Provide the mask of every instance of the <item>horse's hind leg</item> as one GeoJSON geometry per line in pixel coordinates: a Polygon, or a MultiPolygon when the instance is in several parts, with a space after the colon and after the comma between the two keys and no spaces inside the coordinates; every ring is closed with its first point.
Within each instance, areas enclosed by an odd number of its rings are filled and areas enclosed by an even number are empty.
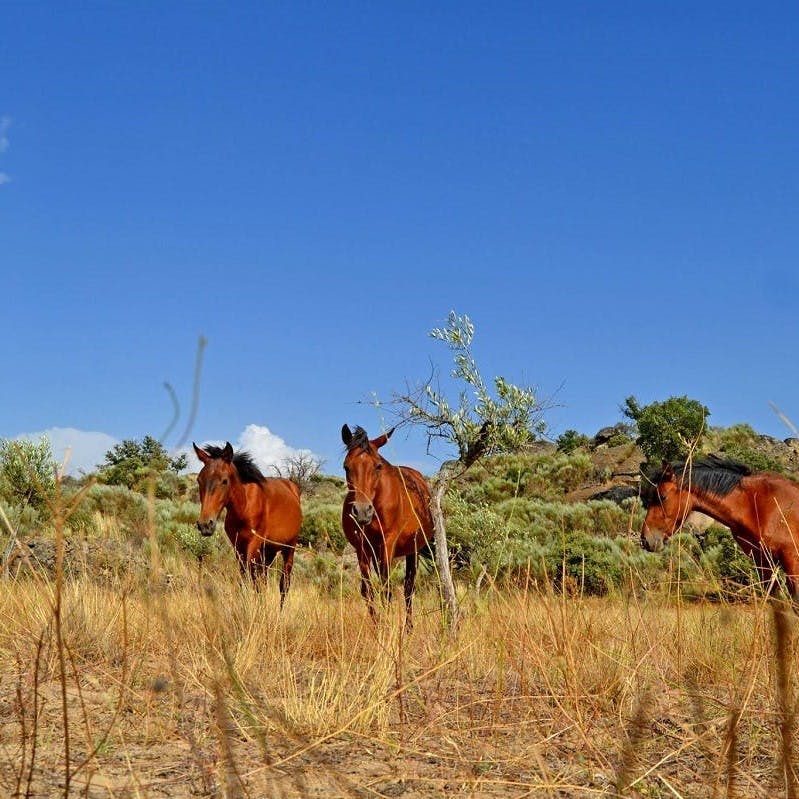
{"type": "Polygon", "coordinates": [[[786,551],[781,552],[780,562],[785,573],[786,582],[792,606],[795,612],[799,613],[799,554],[792,550],[786,551]]]}
{"type": "Polygon", "coordinates": [[[418,562],[418,553],[414,552],[406,556],[405,576],[403,585],[406,610],[406,615],[405,622],[406,630],[410,631],[413,625],[412,620],[412,598],[418,562]]]}
{"type": "Polygon", "coordinates": [[[283,548],[282,552],[283,564],[280,581],[280,608],[282,610],[286,595],[289,589],[295,551],[295,547],[292,546],[283,548]]]}

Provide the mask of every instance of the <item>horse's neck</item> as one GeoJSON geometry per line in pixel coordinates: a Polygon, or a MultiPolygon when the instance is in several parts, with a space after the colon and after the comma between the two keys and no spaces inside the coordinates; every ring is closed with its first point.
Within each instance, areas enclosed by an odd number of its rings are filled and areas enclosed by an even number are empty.
{"type": "MultiPolygon", "coordinates": [[[[388,514],[392,516],[400,511],[402,498],[402,491],[397,491],[393,480],[391,481],[384,479],[384,482],[379,483],[375,495],[375,503],[382,507],[384,516],[388,514]]],[[[398,481],[403,482],[405,478],[402,474],[399,467],[384,461],[385,467],[392,471],[398,481]]]]}
{"type": "Polygon", "coordinates": [[[723,496],[701,492],[691,492],[691,500],[686,511],[698,511],[707,515],[724,525],[733,529],[740,527],[743,522],[740,510],[736,508],[736,503],[730,501],[739,489],[735,488],[730,494],[723,496]]]}
{"type": "Polygon", "coordinates": [[[226,518],[236,525],[247,522],[248,508],[247,493],[244,483],[237,481],[231,486],[228,501],[226,508],[227,511],[226,518]]]}

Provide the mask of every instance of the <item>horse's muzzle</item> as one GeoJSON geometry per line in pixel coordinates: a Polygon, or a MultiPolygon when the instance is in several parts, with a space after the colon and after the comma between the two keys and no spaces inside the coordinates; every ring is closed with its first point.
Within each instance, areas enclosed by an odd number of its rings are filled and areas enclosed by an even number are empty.
{"type": "Polygon", "coordinates": [[[208,537],[214,533],[216,522],[213,518],[205,521],[198,521],[196,525],[201,535],[208,537]]]}
{"type": "Polygon", "coordinates": [[[374,506],[370,503],[353,503],[351,512],[351,516],[358,525],[362,526],[366,526],[370,524],[374,516],[374,506]]]}
{"type": "Polygon", "coordinates": [[[661,530],[646,530],[642,532],[641,542],[643,547],[650,552],[660,552],[664,546],[665,536],[661,530]]]}

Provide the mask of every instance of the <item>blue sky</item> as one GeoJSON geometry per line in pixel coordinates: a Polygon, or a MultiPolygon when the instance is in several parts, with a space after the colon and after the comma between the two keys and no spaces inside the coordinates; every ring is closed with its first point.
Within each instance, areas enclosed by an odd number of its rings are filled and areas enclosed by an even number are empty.
{"type": "MultiPolygon", "coordinates": [[[[477,323],[475,353],[485,373],[535,385],[558,404],[547,416],[554,436],[570,427],[589,433],[620,420],[619,405],[631,393],[645,403],[687,393],[710,406],[712,424],[748,423],[779,438],[790,434],[767,406],[772,400],[799,423],[795,354],[798,348],[799,50],[794,46],[799,10],[787,4],[682,3],[227,3],[4,3],[0,53],[0,243],[4,391],[0,395],[0,438],[62,427],[124,439],[162,432],[172,414],[164,379],[188,401],[197,337],[208,337],[195,439],[239,441],[248,425],[266,426],[291,447],[311,449],[339,469],[341,423],[379,427],[378,413],[358,403],[374,392],[384,399],[428,373],[431,358],[446,373],[449,353],[425,334],[454,308],[477,323]]],[[[434,468],[418,435],[393,440],[389,457],[434,468]]]]}

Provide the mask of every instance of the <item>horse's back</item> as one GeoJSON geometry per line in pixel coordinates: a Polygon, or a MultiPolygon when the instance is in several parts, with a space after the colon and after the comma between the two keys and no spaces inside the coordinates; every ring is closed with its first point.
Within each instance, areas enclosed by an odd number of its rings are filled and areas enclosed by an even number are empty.
{"type": "Polygon", "coordinates": [[[408,466],[399,466],[403,494],[406,501],[402,526],[405,533],[399,539],[396,555],[401,556],[419,550],[426,546],[433,539],[433,524],[430,506],[431,496],[430,488],[426,478],[418,471],[408,466]]]}
{"type": "Polygon", "coordinates": [[[260,486],[264,504],[264,513],[266,530],[270,538],[285,543],[292,543],[296,541],[302,521],[302,516],[299,487],[293,481],[283,478],[267,478],[260,486]]]}
{"type": "Polygon", "coordinates": [[[424,510],[429,517],[430,505],[431,494],[429,485],[426,478],[417,470],[406,466],[400,466],[399,469],[402,477],[403,487],[408,498],[418,512],[424,510]]]}

